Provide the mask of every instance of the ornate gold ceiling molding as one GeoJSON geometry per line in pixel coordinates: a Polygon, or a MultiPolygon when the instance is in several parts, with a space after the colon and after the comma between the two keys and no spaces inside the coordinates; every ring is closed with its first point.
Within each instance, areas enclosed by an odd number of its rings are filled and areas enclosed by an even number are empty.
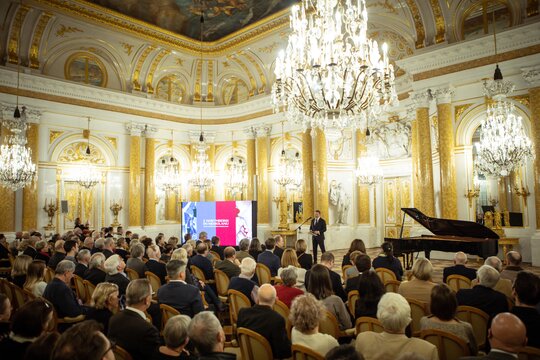
{"type": "Polygon", "coordinates": [[[146,59],[149,55],[155,48],[154,46],[150,45],[144,50],[137,61],[134,72],[133,73],[133,79],[132,81],[133,85],[133,89],[137,91],[141,91],[142,87],[140,81],[140,73],[143,65],[146,59]]]}
{"type": "Polygon", "coordinates": [[[20,37],[22,25],[30,9],[27,5],[22,5],[18,7],[18,8],[14,16],[13,23],[12,21],[11,31],[8,44],[8,62],[14,64],[18,64],[19,60],[19,55],[20,37]]]}
{"type": "Polygon", "coordinates": [[[51,13],[43,12],[40,16],[39,20],[33,32],[32,41],[29,54],[29,67],[35,69],[39,69],[40,64],[39,61],[39,55],[40,45],[43,34],[46,27],[49,23],[53,16],[51,13]]]}
{"type": "Polygon", "coordinates": [[[410,11],[414,21],[417,38],[415,45],[416,49],[419,49],[425,47],[424,41],[425,39],[425,30],[423,24],[422,18],[418,7],[415,0],[406,0],[406,2],[410,11]]]}
{"type": "Polygon", "coordinates": [[[230,59],[236,62],[242,69],[248,77],[250,81],[250,85],[251,89],[249,91],[249,96],[251,97],[255,95],[255,91],[257,90],[257,85],[256,81],[251,72],[245,63],[241,60],[237,54],[235,54],[227,56],[227,59],[230,59]]]}
{"type": "Polygon", "coordinates": [[[435,21],[436,33],[435,39],[435,43],[439,43],[444,42],[446,29],[444,15],[443,17],[442,11],[439,0],[430,0],[431,6],[435,21]]]}
{"type": "MultiPolygon", "coordinates": [[[[19,96],[78,106],[115,112],[157,119],[170,121],[187,124],[200,124],[200,118],[188,118],[179,116],[175,116],[148,111],[134,109],[129,107],[105,104],[97,102],[72,98],[63,96],[48,94],[36,91],[26,90],[19,90],[19,96]]],[[[274,114],[273,109],[267,109],[250,114],[231,118],[209,119],[204,119],[204,125],[221,125],[238,123],[274,114]]],[[[17,89],[12,87],[0,86],[0,93],[16,95],[17,89]]]]}
{"type": "Polygon", "coordinates": [[[540,45],[534,45],[528,47],[514,50],[498,54],[497,56],[493,55],[444,67],[419,73],[413,75],[413,81],[419,81],[435,77],[470,69],[483,66],[497,63],[535,54],[540,53],[540,45]]]}
{"type": "Polygon", "coordinates": [[[248,61],[254,66],[259,76],[262,85],[261,86],[258,90],[258,94],[262,94],[266,92],[267,82],[266,77],[261,67],[255,58],[248,52],[243,50],[239,53],[244,56],[245,56],[248,61]]]}
{"type": "Polygon", "coordinates": [[[163,49],[154,59],[151,64],[148,73],[146,80],[147,93],[152,94],[154,93],[154,89],[152,84],[153,82],[154,74],[159,64],[165,56],[171,53],[170,50],[167,50],[163,49]]]}
{"type": "MultiPolygon", "coordinates": [[[[57,10],[76,18],[88,20],[94,23],[103,25],[124,31],[139,38],[143,38],[169,47],[195,55],[200,53],[201,46],[200,41],[163,29],[159,27],[92,3],[80,0],[31,0],[36,4],[57,10]]],[[[250,43],[254,42],[272,32],[279,31],[289,26],[289,9],[285,9],[249,25],[236,32],[216,41],[203,43],[204,52],[210,56],[219,56],[250,43]]]]}

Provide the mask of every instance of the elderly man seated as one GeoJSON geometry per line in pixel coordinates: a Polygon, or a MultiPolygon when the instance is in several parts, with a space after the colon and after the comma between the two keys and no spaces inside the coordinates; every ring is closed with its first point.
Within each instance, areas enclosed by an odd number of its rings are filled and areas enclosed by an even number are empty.
{"type": "Polygon", "coordinates": [[[363,355],[366,360],[373,360],[394,359],[398,354],[407,353],[414,353],[426,359],[438,360],[438,355],[437,348],[432,344],[426,341],[416,338],[408,338],[405,334],[405,330],[411,321],[411,309],[406,299],[401,295],[394,293],[386,293],[379,302],[377,310],[377,317],[384,329],[383,333],[369,332],[363,332],[358,335],[356,341],[356,349],[363,355]]]}
{"type": "Polygon", "coordinates": [[[460,252],[455,253],[453,263],[454,261],[454,266],[447,267],[443,269],[443,282],[446,283],[448,276],[453,275],[460,275],[465,277],[473,281],[476,277],[476,270],[465,266],[467,262],[467,256],[464,252],[460,252]]]}
{"type": "Polygon", "coordinates": [[[48,284],[43,293],[43,297],[51,302],[55,308],[59,317],[76,317],[87,312],[87,309],[79,304],[73,292],[69,286],[75,270],[75,264],[69,260],[62,260],[57,264],[55,271],[55,276],[52,281],[48,284]]]}
{"type": "Polygon", "coordinates": [[[127,276],[124,272],[125,264],[122,258],[119,255],[115,254],[109,257],[104,263],[104,268],[107,275],[104,281],[116,284],[119,288],[119,294],[124,295],[127,287],[130,281],[127,276]]]}
{"type": "Polygon", "coordinates": [[[244,258],[241,263],[240,268],[241,272],[239,276],[233,277],[230,281],[228,289],[231,289],[239,291],[245,295],[250,301],[253,306],[257,301],[257,296],[259,287],[255,282],[251,280],[255,272],[256,266],[256,262],[251,258],[244,258]]]}
{"type": "Polygon", "coordinates": [[[224,351],[225,335],[222,327],[218,319],[212,312],[205,311],[197,314],[191,321],[188,328],[188,336],[190,340],[195,346],[200,355],[199,359],[210,360],[236,360],[236,354],[226,353],[224,351]]]}
{"type": "Polygon", "coordinates": [[[520,253],[516,251],[511,251],[506,254],[507,265],[501,273],[501,278],[510,280],[513,284],[518,272],[525,270],[521,266],[522,261],[522,257],[520,253]]]}

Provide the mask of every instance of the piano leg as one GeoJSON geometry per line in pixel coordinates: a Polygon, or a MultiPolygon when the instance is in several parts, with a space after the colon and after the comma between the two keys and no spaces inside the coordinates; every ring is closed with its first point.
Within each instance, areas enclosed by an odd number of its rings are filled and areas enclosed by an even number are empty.
{"type": "Polygon", "coordinates": [[[426,250],[425,248],[424,252],[425,254],[425,258],[429,260],[430,258],[430,250],[426,250]]]}

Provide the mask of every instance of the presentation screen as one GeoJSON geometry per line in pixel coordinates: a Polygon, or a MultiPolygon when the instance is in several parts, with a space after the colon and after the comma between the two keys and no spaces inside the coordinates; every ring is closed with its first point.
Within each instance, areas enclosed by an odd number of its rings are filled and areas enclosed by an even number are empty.
{"type": "Polygon", "coordinates": [[[218,236],[221,240],[220,245],[225,246],[235,246],[244,238],[251,238],[256,236],[256,221],[257,217],[256,210],[256,201],[219,201],[215,202],[182,202],[182,236],[190,232],[193,239],[197,239],[200,232],[207,232],[209,240],[213,236],[218,236]]]}

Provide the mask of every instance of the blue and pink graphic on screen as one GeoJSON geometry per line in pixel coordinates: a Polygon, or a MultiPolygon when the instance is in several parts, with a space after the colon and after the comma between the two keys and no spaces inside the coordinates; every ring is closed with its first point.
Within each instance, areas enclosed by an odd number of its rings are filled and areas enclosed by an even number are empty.
{"type": "Polygon", "coordinates": [[[214,235],[220,237],[222,246],[237,245],[242,238],[253,238],[253,231],[256,226],[253,222],[254,218],[253,213],[253,201],[218,201],[216,202],[182,202],[182,236],[187,233],[192,234],[192,238],[196,239],[199,233],[203,231],[207,232],[209,238],[214,235]]]}

